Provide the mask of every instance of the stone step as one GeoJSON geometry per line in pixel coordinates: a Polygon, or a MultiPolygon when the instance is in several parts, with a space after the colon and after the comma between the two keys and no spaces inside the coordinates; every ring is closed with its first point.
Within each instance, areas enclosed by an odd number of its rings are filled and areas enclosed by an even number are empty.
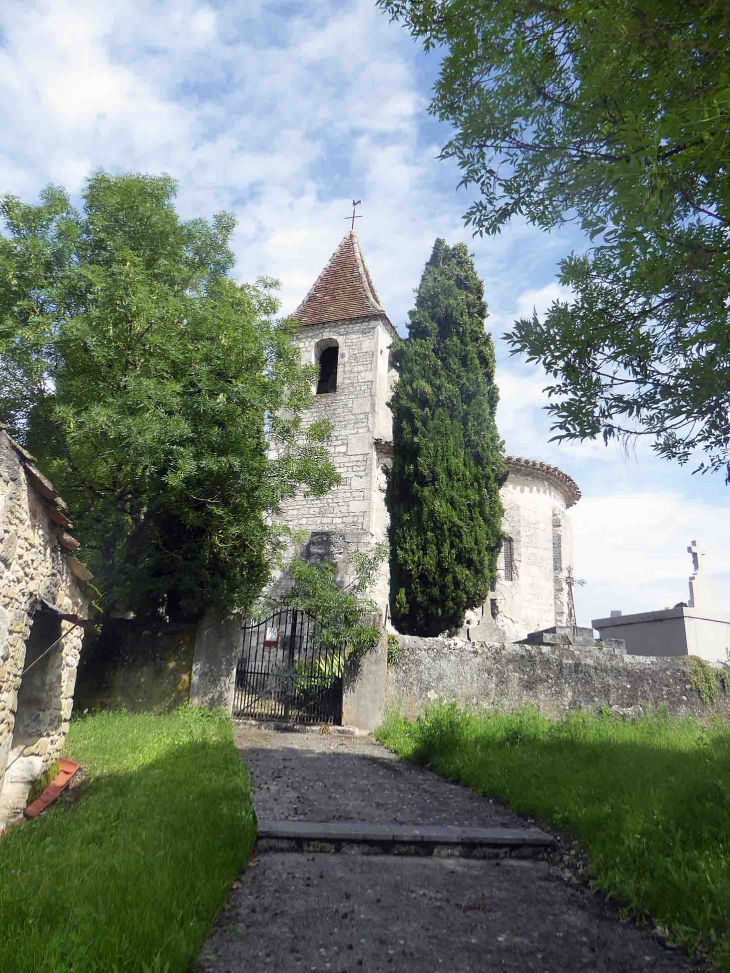
{"type": "Polygon", "coordinates": [[[395,854],[419,856],[493,858],[511,857],[526,858],[543,858],[555,845],[554,838],[539,829],[497,829],[432,825],[355,822],[263,821],[259,822],[257,850],[261,852],[274,851],[283,852],[365,854],[395,854]]]}

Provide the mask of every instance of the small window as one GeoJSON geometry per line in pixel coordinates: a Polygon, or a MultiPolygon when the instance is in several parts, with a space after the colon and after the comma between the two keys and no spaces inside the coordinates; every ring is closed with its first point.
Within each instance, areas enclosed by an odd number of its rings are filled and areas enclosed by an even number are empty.
{"type": "Polygon", "coordinates": [[[504,575],[505,581],[513,581],[514,559],[514,546],[513,539],[509,537],[505,537],[503,541],[504,569],[504,575]]]}
{"type": "Polygon", "coordinates": [[[317,388],[318,395],[336,392],[337,386],[338,358],[339,347],[327,347],[322,352],[319,358],[319,378],[317,388]]]}
{"type": "Polygon", "coordinates": [[[498,603],[496,599],[490,599],[490,612],[492,619],[496,621],[498,617],[499,613],[498,603]]]}

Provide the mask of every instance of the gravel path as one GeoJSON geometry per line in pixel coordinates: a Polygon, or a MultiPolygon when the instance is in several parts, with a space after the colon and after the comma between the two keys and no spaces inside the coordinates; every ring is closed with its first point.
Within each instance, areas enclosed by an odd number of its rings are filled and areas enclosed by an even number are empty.
{"type": "Polygon", "coordinates": [[[345,821],[366,821],[372,823],[434,824],[483,827],[523,828],[526,822],[506,808],[474,794],[462,785],[449,783],[431,772],[403,761],[369,737],[275,732],[238,724],[235,733],[236,742],[253,777],[255,807],[259,818],[268,820],[345,821]]]}
{"type": "MultiPolygon", "coordinates": [[[[544,861],[440,859],[372,855],[264,853],[239,878],[195,966],[196,973],[363,973],[448,973],[495,971],[547,973],[686,973],[691,967],[682,955],[666,949],[649,932],[618,921],[614,910],[567,879],[566,873],[544,861]]],[[[273,732],[241,725],[236,728],[237,745],[254,778],[254,803],[260,818],[283,820],[394,822],[522,828],[531,824],[503,807],[398,759],[370,739],[273,732]]]]}

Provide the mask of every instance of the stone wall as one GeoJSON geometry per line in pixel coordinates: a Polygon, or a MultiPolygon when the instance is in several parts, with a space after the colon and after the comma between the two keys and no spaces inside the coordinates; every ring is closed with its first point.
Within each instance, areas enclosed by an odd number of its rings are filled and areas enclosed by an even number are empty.
{"type": "Polygon", "coordinates": [[[53,763],[61,750],[70,721],[77,668],[84,630],[79,623],[88,618],[89,597],[84,579],[89,580],[90,574],[69,552],[79,545],[66,531],[71,526],[63,504],[53,487],[33,466],[33,458],[10,439],[4,428],[0,427],[0,826],[21,811],[32,780],[53,763]],[[62,641],[46,655],[42,653],[62,635],[62,641]],[[36,663],[24,674],[31,662],[36,663]]]}
{"type": "MultiPolygon", "coordinates": [[[[545,716],[555,717],[578,707],[596,710],[604,705],[628,711],[637,706],[666,707],[671,714],[730,715],[730,696],[721,684],[715,702],[706,704],[691,683],[686,662],[677,659],[642,656],[622,656],[599,650],[463,642],[455,639],[425,639],[399,635],[400,651],[396,664],[389,667],[385,706],[399,708],[407,718],[416,718],[429,703],[438,699],[472,707],[492,707],[512,710],[529,703],[536,705],[545,716]]],[[[723,668],[730,679],[730,667],[723,668]]]]}
{"type": "MultiPolygon", "coordinates": [[[[281,518],[291,528],[316,534],[320,539],[329,534],[335,562],[340,562],[342,580],[348,580],[348,554],[355,550],[366,550],[385,538],[387,526],[382,467],[388,460],[386,453],[391,440],[392,418],[387,404],[395,372],[390,366],[390,347],[394,339],[392,329],[379,314],[369,318],[330,322],[320,325],[301,325],[295,337],[303,364],[316,364],[320,348],[338,347],[337,391],[315,396],[313,405],[305,417],[305,426],[325,418],[334,426],[329,449],[331,460],[342,478],[342,484],[322,498],[300,496],[282,505],[281,518]]],[[[385,562],[372,593],[384,616],[388,598],[388,566],[385,562]]],[[[276,598],[286,584],[285,579],[278,578],[268,593],[276,598]]],[[[289,554],[308,554],[291,547],[289,554]]]]}
{"type": "Polygon", "coordinates": [[[134,620],[110,619],[104,623],[99,638],[91,644],[85,645],[77,677],[74,708],[77,713],[96,708],[152,712],[170,710],[188,701],[190,694],[191,673],[197,625],[168,623],[142,624],[134,620]]]}
{"type": "Polygon", "coordinates": [[[335,392],[315,396],[314,403],[305,420],[307,425],[326,417],[334,426],[330,446],[331,459],[344,481],[336,490],[320,498],[300,497],[281,506],[284,518],[292,527],[315,531],[329,530],[340,533],[371,533],[373,529],[373,502],[379,499],[372,494],[376,474],[375,438],[389,436],[390,413],[386,405],[388,388],[388,356],[391,339],[387,329],[377,315],[370,319],[336,322],[320,325],[300,326],[295,337],[304,365],[316,362],[317,349],[324,342],[336,342],[338,349],[337,387],[335,392]]]}
{"type": "Polygon", "coordinates": [[[569,507],[574,502],[577,489],[571,479],[545,464],[507,457],[509,475],[500,493],[504,509],[503,533],[512,540],[513,559],[511,579],[505,570],[504,550],[499,556],[497,581],[482,609],[470,613],[462,635],[476,641],[517,641],[531,632],[566,622],[567,590],[564,579],[567,567],[573,564],[573,535],[569,507]]]}

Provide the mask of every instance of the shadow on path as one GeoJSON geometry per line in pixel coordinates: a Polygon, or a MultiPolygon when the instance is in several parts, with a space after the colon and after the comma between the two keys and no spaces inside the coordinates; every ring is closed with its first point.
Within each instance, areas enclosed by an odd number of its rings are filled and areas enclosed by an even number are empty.
{"type": "MultiPolygon", "coordinates": [[[[270,853],[260,855],[255,866],[245,872],[217,921],[196,968],[201,973],[331,971],[335,973],[394,971],[401,973],[501,971],[547,973],[605,973],[677,973],[691,969],[684,956],[664,948],[649,932],[619,921],[610,905],[565,882],[559,870],[541,861],[420,858],[374,855],[270,853]]],[[[254,778],[254,803],[259,817],[270,820],[387,822],[525,828],[531,823],[503,807],[416,766],[401,761],[372,740],[308,734],[280,734],[240,725],[236,730],[237,745],[254,778]]]]}

